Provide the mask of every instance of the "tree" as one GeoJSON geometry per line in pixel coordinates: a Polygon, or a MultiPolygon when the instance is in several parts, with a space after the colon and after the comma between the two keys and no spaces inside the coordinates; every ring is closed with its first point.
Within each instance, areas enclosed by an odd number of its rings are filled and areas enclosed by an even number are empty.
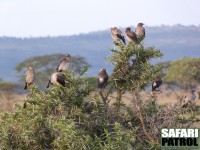
{"type": "Polygon", "coordinates": [[[197,86],[199,84],[200,80],[200,65],[199,67],[200,62],[200,58],[184,58],[173,62],[166,62],[161,64],[162,68],[164,69],[166,73],[165,77],[166,82],[171,83],[178,85],[183,88],[193,88],[197,86]]]}
{"type": "MultiPolygon", "coordinates": [[[[24,73],[24,69],[28,66],[32,65],[34,68],[35,69],[37,78],[36,77],[37,83],[38,85],[44,87],[44,85],[46,86],[48,79],[52,73],[56,71],[56,68],[61,60],[64,56],[64,54],[50,54],[52,55],[39,56],[35,56],[27,59],[17,65],[16,68],[17,72],[22,73],[24,73]]],[[[70,69],[75,71],[75,73],[80,73],[84,66],[89,66],[84,57],[78,56],[73,56],[72,59],[72,65],[70,69]]],[[[24,78],[24,74],[22,74],[21,77],[22,80],[24,78]]]]}
{"type": "Polygon", "coordinates": [[[157,58],[162,56],[162,53],[158,50],[156,50],[152,47],[146,48],[145,49],[143,45],[130,43],[126,46],[120,43],[115,43],[119,48],[119,50],[110,49],[112,53],[113,51],[113,56],[110,58],[108,58],[109,61],[115,64],[112,75],[111,74],[110,82],[114,84],[114,86],[117,91],[117,100],[116,104],[119,109],[122,94],[126,91],[136,92],[137,91],[144,88],[159,72],[159,67],[150,63],[150,59],[157,58]]]}

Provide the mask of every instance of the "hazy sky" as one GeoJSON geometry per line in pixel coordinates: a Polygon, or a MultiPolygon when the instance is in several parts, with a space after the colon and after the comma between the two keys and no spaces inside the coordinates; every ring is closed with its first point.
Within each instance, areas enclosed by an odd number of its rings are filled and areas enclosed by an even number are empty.
{"type": "Polygon", "coordinates": [[[57,0],[0,0],[0,36],[15,36],[20,37],[41,36],[45,36],[49,35],[53,36],[60,35],[69,35],[81,33],[86,33],[92,31],[107,29],[113,26],[123,27],[135,25],[139,22],[143,22],[148,26],[165,24],[168,25],[180,24],[187,25],[200,25],[200,0],[130,0],[57,0]]]}

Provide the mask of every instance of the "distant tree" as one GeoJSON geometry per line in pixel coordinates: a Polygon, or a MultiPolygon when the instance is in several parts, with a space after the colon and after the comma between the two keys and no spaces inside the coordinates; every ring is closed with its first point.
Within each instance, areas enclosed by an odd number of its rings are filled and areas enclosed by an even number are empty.
{"type": "Polygon", "coordinates": [[[7,82],[0,80],[0,91],[8,91],[6,92],[11,91],[12,91],[19,86],[19,85],[12,83],[7,82]]]}
{"type": "Polygon", "coordinates": [[[172,62],[167,62],[160,64],[164,70],[165,74],[166,82],[170,83],[174,83],[174,84],[178,85],[183,88],[192,88],[199,84],[200,80],[200,58],[185,58],[172,62]]]}
{"type": "MultiPolygon", "coordinates": [[[[52,73],[56,71],[56,67],[57,67],[61,60],[65,55],[63,54],[50,54],[52,55],[36,56],[32,57],[27,59],[20,63],[16,66],[16,71],[23,75],[20,76],[22,80],[24,78],[24,74],[26,67],[32,65],[34,68],[35,69],[37,78],[36,77],[36,82],[40,85],[44,84],[48,82],[48,79],[52,73]]],[[[84,57],[78,56],[72,56],[72,65],[70,69],[74,71],[76,73],[80,73],[81,71],[84,66],[89,66],[84,57]]]]}

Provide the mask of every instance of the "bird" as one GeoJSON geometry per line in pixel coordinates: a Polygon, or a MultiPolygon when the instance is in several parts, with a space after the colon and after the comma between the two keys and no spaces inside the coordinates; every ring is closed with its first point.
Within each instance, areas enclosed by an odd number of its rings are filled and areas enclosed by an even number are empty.
{"type": "Polygon", "coordinates": [[[126,29],[126,36],[129,43],[132,43],[137,44],[139,42],[137,36],[135,32],[131,31],[131,29],[132,28],[128,27],[126,29]]]}
{"type": "Polygon", "coordinates": [[[189,103],[194,104],[195,104],[196,95],[195,94],[195,90],[193,89],[187,93],[183,96],[182,103],[182,108],[187,107],[189,103]]]}
{"type": "Polygon", "coordinates": [[[56,71],[58,72],[62,72],[68,70],[71,65],[71,57],[68,53],[61,61],[59,65],[57,66],[56,71]]]}
{"type": "Polygon", "coordinates": [[[117,27],[113,27],[112,29],[111,27],[111,35],[113,39],[115,42],[120,40],[126,45],[125,39],[122,33],[117,27]]]}
{"type": "Polygon", "coordinates": [[[25,85],[24,89],[27,90],[28,87],[34,83],[35,79],[35,72],[32,66],[28,66],[30,67],[27,67],[27,69],[25,73],[25,85]]]}
{"type": "Polygon", "coordinates": [[[105,68],[102,68],[98,74],[98,88],[101,90],[107,86],[108,78],[109,78],[105,68]]]}
{"type": "Polygon", "coordinates": [[[25,98],[26,101],[24,102],[23,107],[24,108],[26,108],[28,103],[28,100],[33,97],[33,92],[31,90],[30,93],[27,94],[25,98]]]}
{"type": "Polygon", "coordinates": [[[66,78],[65,74],[61,72],[57,72],[53,73],[49,79],[49,81],[47,87],[48,89],[50,85],[61,85],[65,87],[66,86],[65,82],[66,78]]]}
{"type": "Polygon", "coordinates": [[[135,31],[135,32],[137,36],[139,41],[142,41],[144,39],[145,35],[145,28],[142,26],[145,24],[141,23],[138,23],[136,28],[135,31]]]}
{"type": "Polygon", "coordinates": [[[154,96],[155,92],[160,92],[160,89],[159,89],[162,84],[162,81],[160,76],[158,74],[154,80],[153,79],[152,86],[152,93],[154,96]]]}

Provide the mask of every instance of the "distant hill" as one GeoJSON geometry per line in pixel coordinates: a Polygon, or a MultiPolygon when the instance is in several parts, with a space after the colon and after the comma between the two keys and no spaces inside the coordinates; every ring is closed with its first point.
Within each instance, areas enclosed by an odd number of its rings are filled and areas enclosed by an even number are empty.
{"type": "MultiPolygon", "coordinates": [[[[105,57],[111,55],[109,49],[113,46],[111,37],[110,32],[110,29],[102,31],[91,32],[87,34],[83,34],[70,36],[44,37],[17,38],[11,37],[0,37],[0,78],[6,81],[17,82],[17,75],[15,71],[15,68],[17,64],[25,59],[33,56],[37,56],[56,53],[69,53],[72,55],[77,55],[84,56],[88,62],[88,63],[92,65],[88,72],[88,76],[97,74],[100,68],[104,67],[109,68],[109,72],[111,72],[112,65],[105,61],[105,57]]],[[[159,49],[164,53],[164,57],[160,59],[156,60],[156,62],[160,61],[173,60],[184,57],[188,56],[193,57],[200,57],[200,26],[181,26],[183,25],[168,26],[162,25],[164,26],[156,26],[152,27],[146,26],[146,37],[144,43],[145,47],[153,46],[157,49],[159,49]]],[[[124,33],[125,29],[120,28],[124,33]]]]}

